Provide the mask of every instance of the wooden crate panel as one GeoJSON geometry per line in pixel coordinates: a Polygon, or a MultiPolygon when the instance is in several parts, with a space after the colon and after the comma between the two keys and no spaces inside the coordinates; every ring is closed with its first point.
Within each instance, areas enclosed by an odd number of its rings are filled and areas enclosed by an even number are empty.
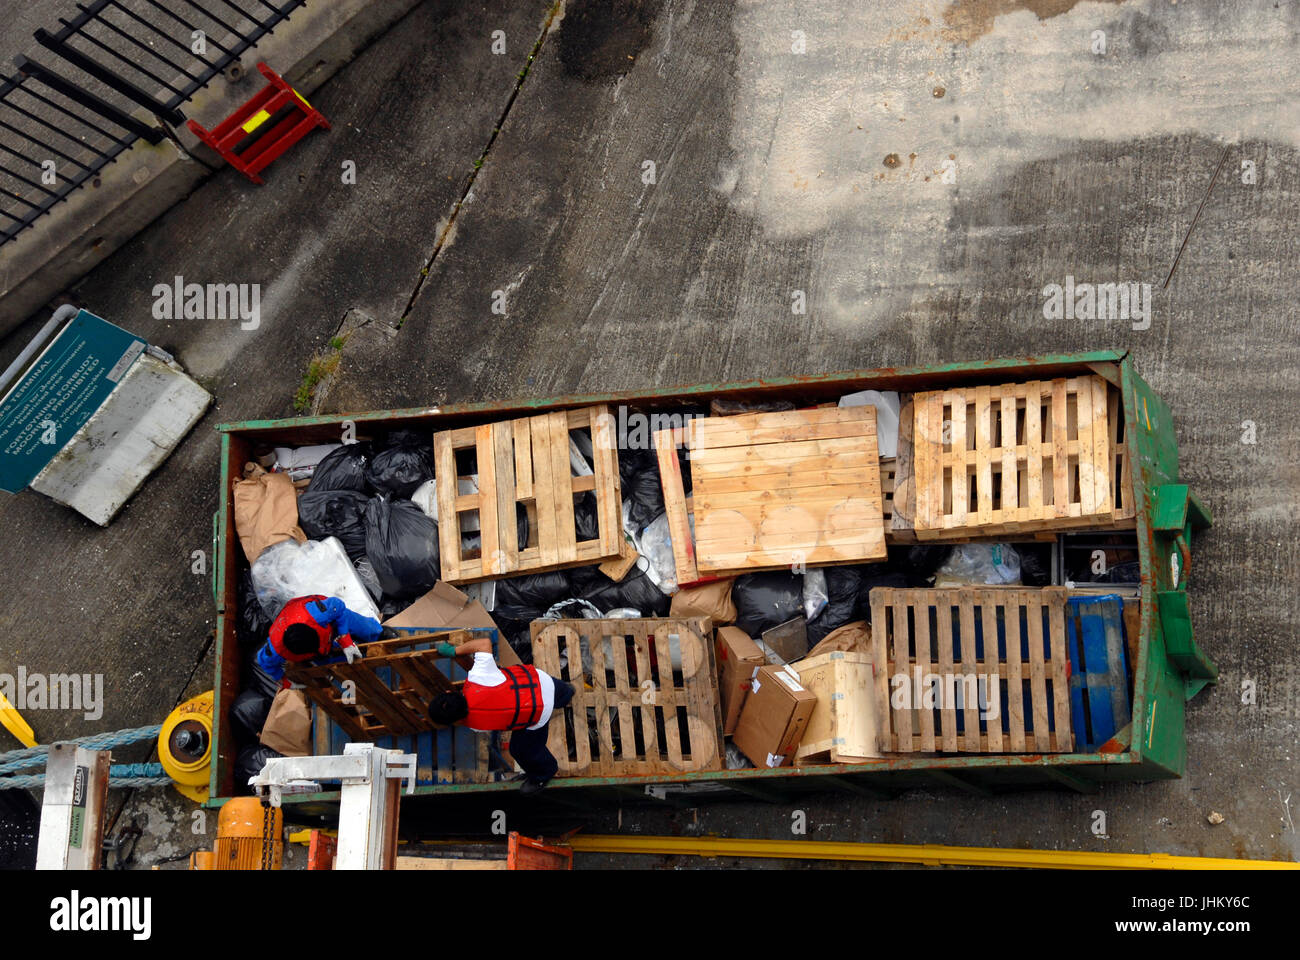
{"type": "Polygon", "coordinates": [[[1073,527],[1108,525],[1117,521],[1114,496],[1115,440],[1111,434],[1108,386],[1100,376],[1085,377],[926,392],[914,394],[912,459],[916,535],[922,539],[1001,533],[1024,533],[1073,527]]]}
{"type": "Polygon", "coordinates": [[[1068,654],[1066,642],[1066,589],[1051,587],[1039,589],[1009,588],[912,589],[876,588],[870,594],[876,705],[881,751],[904,753],[1058,753],[1072,750],[1068,654]]]}
{"type": "Polygon", "coordinates": [[[443,579],[453,583],[468,583],[499,577],[593,564],[618,558],[624,550],[621,523],[621,496],[614,423],[605,405],[434,433],[434,444],[440,556],[443,579]],[[575,524],[575,498],[590,491],[596,497],[598,529],[595,539],[579,539],[575,524]],[[570,432],[588,430],[593,445],[592,475],[574,476],[570,458],[570,432]],[[460,494],[456,453],[472,449],[478,477],[478,493],[460,494]],[[463,548],[460,531],[461,514],[478,514],[481,547],[472,551],[463,548]],[[529,518],[528,542],[521,547],[516,517],[521,505],[529,518]]]}
{"type": "Polygon", "coordinates": [[[872,657],[863,653],[837,651],[794,663],[801,685],[818,697],[818,702],[809,720],[795,756],[796,765],[830,762],[851,763],[879,757],[877,719],[872,663],[872,657]]]}
{"type": "Polygon", "coordinates": [[[610,776],[672,774],[688,771],[710,771],[723,769],[723,734],[710,622],[707,618],[672,619],[534,621],[531,628],[534,663],[540,669],[574,685],[576,693],[569,706],[550,721],[549,748],[558,761],[561,776],[610,776]],[[584,649],[588,665],[584,670],[584,649]]]}
{"type": "Polygon", "coordinates": [[[785,567],[797,562],[813,566],[884,558],[886,552],[874,406],[844,408],[832,407],[692,420],[689,427],[690,465],[693,487],[695,561],[700,575],[785,567]]]}

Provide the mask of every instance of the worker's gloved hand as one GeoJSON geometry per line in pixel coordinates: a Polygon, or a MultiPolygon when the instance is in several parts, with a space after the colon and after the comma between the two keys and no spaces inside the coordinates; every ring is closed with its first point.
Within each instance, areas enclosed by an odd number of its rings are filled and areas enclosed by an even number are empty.
{"type": "Polygon", "coordinates": [[[456,655],[457,648],[449,642],[443,641],[439,641],[434,648],[439,655],[446,657],[452,657],[456,655]]]}
{"type": "Polygon", "coordinates": [[[364,653],[356,643],[343,647],[342,649],[348,663],[350,664],[364,657],[364,653]]]}

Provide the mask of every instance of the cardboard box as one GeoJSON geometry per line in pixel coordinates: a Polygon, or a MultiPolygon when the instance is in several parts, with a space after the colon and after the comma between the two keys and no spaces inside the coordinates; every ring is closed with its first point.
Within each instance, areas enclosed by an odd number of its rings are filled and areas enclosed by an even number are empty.
{"type": "MultiPolygon", "coordinates": [[[[437,628],[452,627],[475,628],[498,628],[485,606],[445,581],[439,581],[431,590],[402,611],[383,622],[383,626],[399,628],[437,628]]],[[[499,634],[497,663],[502,666],[517,665],[520,661],[503,634],[499,634]]]]}
{"type": "Polygon", "coordinates": [[[756,643],[741,629],[731,626],[724,626],[717,629],[715,645],[719,676],[719,687],[723,716],[723,734],[728,735],[734,734],[750,684],[754,669],[765,664],[765,658],[756,643]]]}
{"type": "Polygon", "coordinates": [[[817,703],[817,696],[808,690],[785,668],[765,666],[756,668],[751,679],[751,689],[745,700],[733,739],[736,746],[758,767],[776,767],[792,765],[795,752],[817,703]]]}
{"type": "Polygon", "coordinates": [[[817,703],[796,753],[796,764],[836,762],[841,763],[859,762],[883,756],[877,744],[878,723],[873,675],[872,658],[867,654],[854,651],[835,651],[816,657],[808,658],[792,665],[804,687],[817,697],[817,703]]]}

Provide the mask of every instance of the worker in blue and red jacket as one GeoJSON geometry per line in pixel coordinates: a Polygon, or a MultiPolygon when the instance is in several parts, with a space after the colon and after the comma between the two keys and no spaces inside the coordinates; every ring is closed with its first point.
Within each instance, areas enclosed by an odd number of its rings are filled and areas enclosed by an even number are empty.
{"type": "Polygon", "coordinates": [[[461,690],[440,694],[430,703],[429,716],[436,724],[463,725],[478,732],[511,731],[509,753],[523,770],[521,793],[531,795],[541,790],[557,773],[558,763],[547,747],[548,725],[554,710],[563,710],[575,694],[573,686],[530,665],[498,666],[492,654],[491,639],[478,637],[456,646],[443,641],[435,647],[444,656],[473,656],[473,662],[461,690]]]}
{"type": "Polygon", "coordinates": [[[382,628],[378,620],[352,612],[340,598],[311,595],[290,600],[273,621],[267,642],[259,649],[256,659],[257,665],[273,679],[287,685],[283,678],[285,663],[302,663],[329,655],[336,643],[350,664],[364,655],[356,641],[369,642],[379,638],[382,628]]]}

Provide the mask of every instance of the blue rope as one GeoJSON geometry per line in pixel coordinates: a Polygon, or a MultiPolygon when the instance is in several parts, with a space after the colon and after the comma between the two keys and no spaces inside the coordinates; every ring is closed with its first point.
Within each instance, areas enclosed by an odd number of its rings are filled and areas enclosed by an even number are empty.
{"type": "MultiPolygon", "coordinates": [[[[122,746],[142,740],[156,739],[161,731],[161,725],[153,725],[97,734],[65,742],[74,744],[90,750],[102,750],[122,746]]],[[[0,754],[0,775],[32,767],[43,767],[47,760],[49,744],[0,754]]]]}
{"type": "MultiPolygon", "coordinates": [[[[161,765],[149,764],[111,766],[108,784],[109,788],[126,788],[164,786],[173,782],[169,776],[148,775],[142,774],[118,775],[121,771],[133,768],[150,768],[156,766],[161,770],[161,765]]],[[[46,774],[19,775],[0,777],[0,790],[11,789],[43,789],[46,774]]]]}

